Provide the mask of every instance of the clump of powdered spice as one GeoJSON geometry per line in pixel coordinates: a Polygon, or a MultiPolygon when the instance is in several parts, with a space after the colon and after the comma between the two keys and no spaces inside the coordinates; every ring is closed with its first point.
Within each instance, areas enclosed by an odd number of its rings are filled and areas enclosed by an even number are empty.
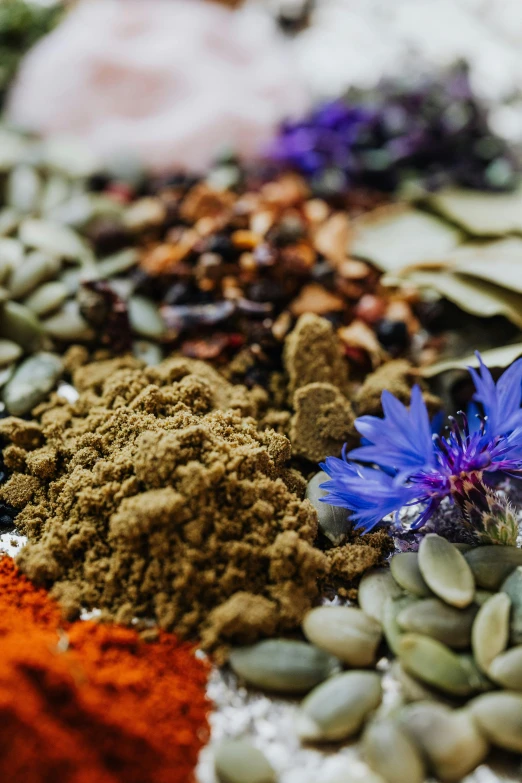
{"type": "Polygon", "coordinates": [[[149,618],[185,637],[199,637],[206,649],[232,640],[245,642],[296,628],[319,594],[318,581],[329,570],[327,557],[313,546],[317,531],[316,511],[302,498],[306,483],[298,473],[288,468],[290,442],[272,430],[258,431],[254,417],[265,393],[230,384],[203,362],[174,357],[157,366],[145,368],[131,356],[77,367],[73,379],[80,396],[73,405],[56,396],[35,410],[36,424],[11,418],[0,422],[0,433],[9,443],[3,451],[14,473],[1,490],[2,498],[20,510],[16,524],[30,539],[17,560],[22,571],[38,584],[49,586],[71,617],[83,607],[101,609],[104,614],[127,624],[136,617],[149,618]]]}

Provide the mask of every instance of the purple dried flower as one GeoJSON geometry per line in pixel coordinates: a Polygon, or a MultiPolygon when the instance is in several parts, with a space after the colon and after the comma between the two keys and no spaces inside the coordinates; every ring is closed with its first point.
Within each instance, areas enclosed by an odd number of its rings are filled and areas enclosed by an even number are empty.
{"type": "Polygon", "coordinates": [[[333,188],[342,191],[353,186],[366,186],[392,191],[405,179],[412,176],[423,181],[429,189],[455,181],[469,187],[503,190],[514,186],[516,164],[505,143],[493,134],[489,127],[486,112],[473,95],[466,66],[461,64],[442,75],[440,79],[418,80],[414,83],[384,82],[371,92],[359,93],[321,105],[304,118],[283,123],[267,154],[276,164],[296,170],[306,177],[318,192],[333,188]]]}
{"type": "Polygon", "coordinates": [[[517,524],[509,504],[485,485],[485,474],[522,475],[522,359],[517,360],[495,384],[489,371],[477,352],[481,371],[469,369],[477,389],[473,399],[481,404],[484,412],[477,427],[471,428],[464,413],[460,422],[449,416],[449,432],[446,436],[432,435],[427,410],[419,386],[413,387],[409,409],[389,392],[382,392],[383,418],[364,416],[356,420],[355,426],[364,438],[363,445],[347,454],[345,447],[342,458],[329,457],[321,466],[331,479],[321,486],[328,492],[321,501],[350,509],[356,526],[367,533],[387,515],[407,506],[421,504],[425,507],[410,528],[415,531],[423,526],[446,497],[460,508],[464,520],[480,535],[505,543],[516,539],[517,524]],[[360,462],[370,465],[363,467],[360,462]]]}

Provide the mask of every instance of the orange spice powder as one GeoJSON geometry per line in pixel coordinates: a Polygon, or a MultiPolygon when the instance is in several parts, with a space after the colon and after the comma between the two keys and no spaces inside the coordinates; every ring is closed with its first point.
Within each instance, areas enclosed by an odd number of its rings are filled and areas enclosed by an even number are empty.
{"type": "Polygon", "coordinates": [[[208,738],[207,716],[210,706],[205,695],[208,666],[194,656],[194,648],[161,631],[153,642],[145,641],[135,630],[90,622],[62,623],[59,608],[43,591],[36,588],[20,573],[11,559],[6,557],[0,560],[0,780],[6,783],[159,783],[192,783],[199,750],[208,738]]]}

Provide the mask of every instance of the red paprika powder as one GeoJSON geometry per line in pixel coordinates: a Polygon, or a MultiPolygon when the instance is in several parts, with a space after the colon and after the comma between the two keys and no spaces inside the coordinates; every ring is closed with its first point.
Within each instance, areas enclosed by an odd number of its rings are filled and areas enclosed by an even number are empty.
{"type": "Polygon", "coordinates": [[[36,588],[20,573],[11,558],[2,558],[0,565],[0,780],[8,783],[192,783],[199,750],[208,738],[207,714],[210,706],[204,693],[208,671],[205,663],[195,658],[193,647],[162,631],[153,642],[144,641],[133,629],[90,622],[62,623],[57,605],[43,591],[36,588]]]}

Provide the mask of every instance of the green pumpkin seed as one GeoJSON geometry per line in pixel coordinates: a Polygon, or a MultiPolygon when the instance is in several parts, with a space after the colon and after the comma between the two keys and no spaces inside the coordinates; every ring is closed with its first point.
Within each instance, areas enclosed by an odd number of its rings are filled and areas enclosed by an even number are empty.
{"type": "Polygon", "coordinates": [[[66,201],[47,211],[46,217],[50,222],[66,225],[72,228],[81,228],[89,223],[93,216],[93,207],[91,195],[80,189],[73,191],[66,201]]]}
{"type": "Polygon", "coordinates": [[[41,191],[41,181],[35,169],[31,166],[22,164],[13,168],[7,180],[7,191],[6,196],[8,205],[14,209],[22,213],[30,213],[37,210],[41,191]]]}
{"type": "Polygon", "coordinates": [[[357,667],[365,667],[375,663],[376,652],[382,636],[381,626],[377,621],[367,615],[361,610],[355,607],[323,606],[312,609],[305,615],[302,625],[303,633],[311,643],[335,656],[348,666],[357,667]]]}
{"type": "Polygon", "coordinates": [[[229,663],[234,672],[248,683],[263,689],[284,693],[305,693],[338,671],[340,667],[337,659],[325,652],[303,642],[279,639],[273,639],[260,642],[252,646],[234,649],[230,654],[229,663]]]}
{"type": "Polygon", "coordinates": [[[433,700],[440,701],[440,695],[437,691],[432,690],[406,672],[397,658],[391,663],[390,671],[393,676],[399,683],[401,687],[401,695],[406,702],[427,701],[433,700]]]}
{"type": "Polygon", "coordinates": [[[474,603],[479,607],[480,607],[496,593],[487,590],[477,589],[475,593],[474,603]]]}
{"type": "Polygon", "coordinates": [[[94,338],[94,332],[80,313],[77,301],[69,301],[54,315],[42,322],[42,325],[48,335],[58,340],[68,342],[79,341],[83,342],[88,341],[94,338]]]}
{"type": "Polygon", "coordinates": [[[489,675],[493,681],[504,688],[518,691],[522,690],[522,644],[508,650],[500,654],[491,662],[489,670],[489,675]]]}
{"type": "Polygon", "coordinates": [[[425,766],[421,755],[417,747],[406,732],[396,723],[390,719],[372,721],[367,727],[362,738],[362,746],[364,757],[371,768],[378,773],[389,783],[423,783],[426,777],[425,766]]]}
{"type": "Polygon", "coordinates": [[[450,694],[466,696],[477,690],[477,683],[475,678],[470,675],[469,667],[448,647],[433,638],[416,634],[405,634],[398,642],[398,654],[400,662],[406,671],[429,685],[450,694]]]}
{"type": "Polygon", "coordinates": [[[18,299],[27,295],[43,282],[55,276],[59,270],[61,265],[59,260],[37,251],[28,255],[23,264],[14,269],[8,280],[8,288],[13,299],[18,299]]]}
{"type": "Polygon", "coordinates": [[[515,692],[504,691],[485,694],[479,696],[469,702],[467,706],[482,732],[492,744],[509,751],[522,753],[522,694],[515,692]]]}
{"type": "Polygon", "coordinates": [[[423,577],[430,588],[437,596],[450,605],[462,608],[472,603],[475,590],[475,583],[472,572],[463,555],[447,540],[436,534],[429,534],[424,537],[419,547],[419,567],[423,577]]]}
{"type": "Polygon", "coordinates": [[[97,173],[101,168],[101,162],[97,155],[87,146],[73,138],[65,138],[61,135],[46,140],[42,150],[42,164],[71,179],[85,179],[97,173]]]}
{"type": "Polygon", "coordinates": [[[365,765],[363,768],[362,764],[354,769],[341,769],[336,771],[324,778],[324,783],[387,783],[384,778],[371,770],[365,765]]]}
{"type": "Polygon", "coordinates": [[[382,690],[380,676],[374,672],[364,671],[349,671],[331,678],[313,690],[302,703],[297,718],[297,733],[303,740],[322,741],[342,740],[357,733],[369,714],[378,707],[382,698],[382,690]]]}
{"type": "Polygon", "coordinates": [[[419,702],[402,708],[398,716],[399,722],[423,752],[437,776],[446,781],[459,781],[477,767],[486,757],[489,749],[487,741],[478,730],[472,716],[468,710],[451,711],[447,706],[430,702],[419,702]]]}
{"type": "Polygon", "coordinates": [[[12,340],[18,344],[27,352],[32,352],[39,349],[43,345],[44,335],[42,326],[34,314],[29,309],[18,303],[9,301],[4,303],[0,308],[0,337],[12,340]]]}
{"type": "Polygon", "coordinates": [[[238,739],[234,740],[226,740],[220,744],[215,753],[214,763],[216,776],[221,783],[275,783],[276,779],[275,772],[262,752],[245,740],[238,739]]]}
{"type": "Polygon", "coordinates": [[[92,253],[85,243],[76,232],[66,226],[49,221],[29,218],[23,221],[19,230],[19,238],[26,245],[37,249],[56,257],[69,259],[78,263],[92,258],[92,253]]]}
{"type": "Polygon", "coordinates": [[[0,339],[0,366],[4,366],[18,360],[21,356],[23,352],[20,346],[12,341],[4,339],[0,339]]]}
{"type": "Polygon", "coordinates": [[[485,545],[471,550],[464,555],[472,571],[478,586],[485,589],[494,591],[498,589],[502,583],[517,566],[522,566],[522,549],[510,546],[494,545],[485,545]]]}
{"type": "Polygon", "coordinates": [[[130,298],[128,302],[128,310],[130,325],[134,332],[146,338],[159,339],[165,333],[165,325],[161,316],[155,303],[144,297],[136,295],[130,298]]]}
{"type": "Polygon", "coordinates": [[[2,279],[4,279],[7,272],[21,264],[24,260],[24,248],[22,243],[17,239],[6,237],[2,237],[0,240],[0,259],[2,279]]]}
{"type": "Polygon", "coordinates": [[[43,352],[38,353],[27,359],[19,366],[11,379],[6,385],[3,392],[3,399],[8,410],[12,415],[21,416],[28,412],[43,400],[53,388],[61,374],[63,367],[60,358],[54,354],[43,352]]]}
{"type": "Polygon", "coordinates": [[[401,597],[402,591],[393,578],[389,568],[373,569],[365,573],[360,582],[358,592],[358,599],[359,605],[366,615],[373,618],[382,624],[384,613],[384,605],[388,597],[395,598],[401,597]]]}
{"type": "Polygon", "coordinates": [[[430,636],[451,647],[460,648],[470,647],[472,625],[478,610],[477,606],[471,606],[461,610],[446,604],[438,599],[433,598],[421,600],[402,611],[397,618],[397,622],[402,630],[430,636]]]}
{"type": "Polygon", "coordinates": [[[4,237],[15,231],[20,221],[20,214],[12,209],[7,208],[0,210],[0,237],[4,237]]]}
{"type": "Polygon", "coordinates": [[[507,646],[509,638],[509,620],[511,604],[509,596],[504,593],[497,593],[487,600],[480,609],[473,624],[472,633],[472,647],[475,660],[480,669],[487,674],[491,663],[507,646]]]}
{"type": "Polygon", "coordinates": [[[40,316],[46,315],[60,307],[64,303],[68,297],[69,293],[64,283],[58,281],[54,281],[43,284],[24,301],[24,305],[37,315],[40,316]]]}
{"type": "Polygon", "coordinates": [[[510,631],[510,639],[513,644],[518,644],[522,643],[522,566],[518,566],[506,579],[501,586],[501,590],[509,596],[512,605],[510,631]]]}
{"type": "Polygon", "coordinates": [[[320,489],[320,484],[330,479],[324,471],[320,471],[314,475],[312,479],[308,482],[306,493],[306,497],[311,503],[317,511],[319,527],[326,537],[335,545],[340,545],[345,541],[349,527],[348,516],[347,510],[340,507],[332,506],[326,503],[321,502],[320,498],[326,494],[326,490],[320,489]]]}
{"type": "Polygon", "coordinates": [[[417,599],[410,595],[406,595],[396,599],[390,598],[386,599],[383,609],[383,630],[387,644],[391,651],[396,655],[398,654],[400,640],[404,634],[397,622],[397,619],[402,610],[416,603],[417,599]]]}
{"type": "Polygon", "coordinates": [[[124,273],[137,264],[138,260],[138,251],[132,247],[107,257],[99,261],[96,266],[96,278],[104,280],[120,274],[124,273]]]}
{"type": "Polygon", "coordinates": [[[145,197],[137,200],[128,207],[124,214],[124,224],[131,232],[141,232],[148,228],[160,226],[164,222],[166,215],[165,205],[158,199],[150,197],[145,197]]]}
{"type": "Polygon", "coordinates": [[[43,213],[49,213],[58,206],[66,201],[70,193],[70,182],[66,179],[58,175],[51,175],[47,180],[45,184],[41,200],[40,208],[43,213]]]}
{"type": "Polygon", "coordinates": [[[418,597],[428,597],[433,594],[422,575],[419,567],[418,554],[411,552],[395,554],[390,563],[390,567],[393,578],[403,589],[418,597]]]}
{"type": "Polygon", "coordinates": [[[132,343],[132,351],[134,356],[149,366],[154,366],[160,363],[163,359],[163,352],[160,346],[151,342],[143,340],[139,340],[132,343]]]}

